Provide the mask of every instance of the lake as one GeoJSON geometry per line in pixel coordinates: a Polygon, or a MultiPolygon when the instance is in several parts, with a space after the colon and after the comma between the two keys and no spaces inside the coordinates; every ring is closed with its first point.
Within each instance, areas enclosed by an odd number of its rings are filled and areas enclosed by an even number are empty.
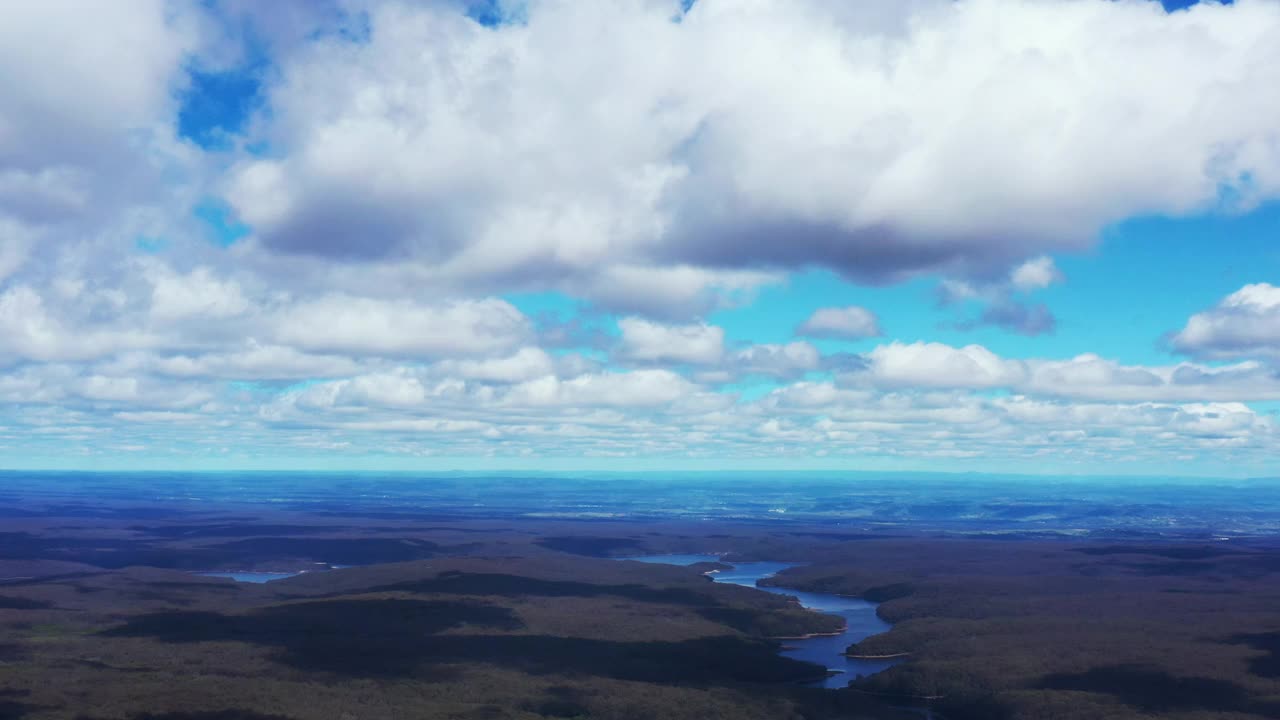
{"type": "Polygon", "coordinates": [[[211,571],[192,573],[200,576],[225,578],[234,580],[238,582],[255,583],[264,583],[296,576],[303,573],[297,572],[233,572],[211,571]]]}

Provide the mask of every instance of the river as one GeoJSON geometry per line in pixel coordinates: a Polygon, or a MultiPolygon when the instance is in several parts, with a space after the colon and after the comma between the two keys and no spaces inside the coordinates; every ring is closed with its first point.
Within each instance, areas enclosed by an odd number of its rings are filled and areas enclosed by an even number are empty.
{"type": "MultiPolygon", "coordinates": [[[[771,593],[796,597],[802,606],[817,611],[842,617],[846,623],[845,630],[835,635],[785,640],[782,652],[784,656],[825,666],[833,673],[824,680],[807,684],[812,686],[834,689],[842,688],[859,675],[872,675],[896,664],[895,659],[873,660],[847,658],[844,654],[849,646],[869,636],[887,631],[891,626],[877,616],[875,603],[856,598],[770,586],[758,586],[758,581],[797,564],[776,562],[738,562],[730,569],[708,574],[714,581],[756,588],[771,593]]],[[[683,554],[647,556],[624,558],[635,561],[686,566],[703,562],[715,562],[726,564],[718,555],[683,554]]],[[[263,583],[302,574],[298,572],[223,572],[198,572],[204,576],[229,578],[240,582],[263,583]]]]}
{"type": "MultiPolygon", "coordinates": [[[[812,683],[812,686],[833,689],[843,688],[859,675],[870,675],[884,670],[899,662],[893,659],[867,660],[848,658],[844,654],[848,646],[867,637],[887,631],[891,626],[876,615],[876,604],[862,599],[829,594],[807,592],[788,588],[757,585],[758,581],[798,564],[774,562],[732,562],[733,568],[709,574],[713,581],[752,587],[772,593],[796,597],[804,607],[844,618],[847,623],[844,631],[836,635],[784,640],[784,656],[825,666],[834,673],[823,681],[812,683]]],[[[702,562],[716,562],[727,564],[719,556],[686,554],[631,557],[626,559],[644,562],[678,565],[690,565],[702,562]]]]}

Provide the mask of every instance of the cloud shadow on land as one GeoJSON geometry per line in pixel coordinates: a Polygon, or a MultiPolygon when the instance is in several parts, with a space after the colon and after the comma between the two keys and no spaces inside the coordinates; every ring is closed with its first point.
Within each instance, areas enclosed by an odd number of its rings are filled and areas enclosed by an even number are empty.
{"type": "MultiPolygon", "coordinates": [[[[0,689],[0,720],[20,720],[41,709],[40,707],[21,701],[20,698],[26,698],[30,692],[25,690],[0,689]]],[[[4,646],[0,646],[0,659],[3,659],[4,646]]]]}
{"type": "Polygon", "coordinates": [[[1077,691],[1111,695],[1121,702],[1149,713],[1164,713],[1199,710],[1215,712],[1256,713],[1272,717],[1280,712],[1280,703],[1258,701],[1251,699],[1244,686],[1213,678],[1175,675],[1155,667],[1128,664],[1093,668],[1084,672],[1047,675],[1038,686],[1042,689],[1077,691]]]}
{"type": "Polygon", "coordinates": [[[716,604],[714,599],[704,594],[682,588],[657,588],[636,584],[611,585],[570,581],[559,581],[496,573],[468,573],[449,571],[435,577],[371,588],[370,592],[401,592],[518,597],[538,596],[545,597],[583,597],[616,596],[646,602],[699,606],[716,604]]]}
{"type": "MultiPolygon", "coordinates": [[[[148,713],[138,714],[130,716],[129,720],[292,720],[287,716],[271,714],[264,714],[234,708],[214,711],[148,713]]],[[[96,720],[98,719],[88,716],[79,716],[76,720],[96,720]]]]}
{"type": "Polygon", "coordinates": [[[597,537],[589,536],[554,536],[538,539],[537,544],[556,551],[593,557],[612,557],[615,553],[624,552],[637,553],[644,546],[639,541],[626,538],[597,537]]]}
{"type": "Polygon", "coordinates": [[[456,674],[455,669],[439,666],[460,663],[484,663],[536,674],[578,674],[640,681],[715,684],[746,682],[785,682],[813,678],[822,671],[818,666],[778,656],[776,643],[724,635],[677,642],[616,642],[580,638],[511,634],[441,634],[451,629],[517,631],[524,625],[511,610],[477,602],[432,601],[384,598],[292,603],[265,608],[242,616],[205,612],[164,612],[138,616],[103,634],[112,637],[152,638],[167,643],[239,642],[279,649],[274,660],[304,672],[325,672],[354,677],[411,677],[428,681],[448,679],[456,674]]]}
{"type": "Polygon", "coordinates": [[[1252,674],[1268,678],[1275,678],[1280,677],[1280,632],[1267,632],[1254,634],[1239,635],[1231,638],[1230,642],[1244,644],[1267,653],[1249,660],[1249,670],[1252,674]]]}

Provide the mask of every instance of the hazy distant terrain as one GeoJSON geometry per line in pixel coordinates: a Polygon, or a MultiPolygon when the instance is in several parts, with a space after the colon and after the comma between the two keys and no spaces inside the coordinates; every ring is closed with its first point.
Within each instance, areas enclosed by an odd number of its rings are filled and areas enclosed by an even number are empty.
{"type": "Polygon", "coordinates": [[[0,498],[11,506],[1,511],[16,516],[44,513],[96,517],[205,512],[214,507],[303,512],[313,516],[342,515],[373,519],[393,518],[635,520],[705,520],[819,524],[868,531],[886,532],[1013,533],[1110,537],[1133,534],[1178,537],[1280,533],[1280,479],[1245,480],[854,473],[669,473],[596,474],[579,476],[474,474],[244,473],[0,473],[0,498]]]}

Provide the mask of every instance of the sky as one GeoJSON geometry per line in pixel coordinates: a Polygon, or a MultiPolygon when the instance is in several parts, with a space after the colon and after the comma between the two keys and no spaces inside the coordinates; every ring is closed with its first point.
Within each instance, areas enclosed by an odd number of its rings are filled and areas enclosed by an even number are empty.
{"type": "Polygon", "coordinates": [[[313,0],[53,1],[0,5],[0,467],[115,469],[816,469],[1119,475],[1280,476],[1280,92],[1280,0],[1193,3],[1146,0],[609,0],[313,0]]]}

